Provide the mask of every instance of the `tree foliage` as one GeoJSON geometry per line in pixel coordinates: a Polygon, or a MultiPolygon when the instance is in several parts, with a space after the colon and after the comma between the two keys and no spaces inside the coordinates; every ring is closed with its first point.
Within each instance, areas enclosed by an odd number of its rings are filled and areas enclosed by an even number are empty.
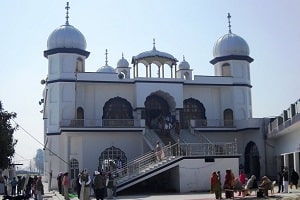
{"type": "Polygon", "coordinates": [[[2,103],[0,100],[0,169],[5,169],[11,164],[11,158],[14,156],[15,150],[14,148],[18,140],[14,140],[13,135],[13,133],[17,130],[17,126],[12,126],[10,120],[16,118],[17,114],[14,112],[8,112],[3,109],[2,103]]]}

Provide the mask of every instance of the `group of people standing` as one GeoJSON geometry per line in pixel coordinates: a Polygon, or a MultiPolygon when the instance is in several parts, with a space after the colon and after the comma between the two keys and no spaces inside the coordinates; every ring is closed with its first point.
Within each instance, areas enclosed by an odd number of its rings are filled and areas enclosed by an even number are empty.
{"type": "MultiPolygon", "coordinates": [[[[114,177],[111,173],[107,173],[102,170],[103,171],[95,171],[93,175],[93,177],[91,177],[88,170],[86,169],[85,169],[79,173],[77,178],[72,183],[72,187],[74,191],[76,191],[77,195],[80,200],[89,200],[93,190],[96,200],[103,200],[105,197],[109,199],[113,199],[113,196],[117,195],[116,194],[116,182],[114,177]]],[[[68,173],[59,173],[58,178],[57,176],[58,185],[58,189],[60,194],[63,194],[66,200],[69,200],[69,196],[68,191],[69,184],[68,173]]]]}
{"type": "Polygon", "coordinates": [[[210,180],[211,185],[210,186],[210,191],[215,194],[215,198],[218,199],[222,199],[222,188],[225,192],[225,198],[229,199],[234,197],[234,191],[237,191],[239,196],[243,195],[244,196],[248,194],[250,190],[254,187],[256,179],[255,175],[253,175],[248,179],[246,175],[242,170],[237,178],[235,176],[231,169],[227,169],[225,172],[224,182],[223,183],[223,188],[222,185],[221,175],[220,171],[213,171],[210,180]]]}
{"type": "Polygon", "coordinates": [[[31,177],[29,174],[24,176],[19,176],[11,178],[11,179],[6,176],[2,177],[4,178],[4,195],[7,196],[23,196],[28,198],[32,197],[35,200],[42,200],[42,196],[44,193],[44,189],[41,176],[35,176],[31,177]]]}
{"type": "Polygon", "coordinates": [[[294,170],[296,169],[291,169],[291,173],[289,177],[289,171],[285,168],[283,167],[282,166],[281,171],[278,172],[278,193],[282,192],[284,193],[288,193],[288,188],[290,184],[290,190],[295,184],[296,190],[298,187],[299,176],[298,173],[294,170]]]}

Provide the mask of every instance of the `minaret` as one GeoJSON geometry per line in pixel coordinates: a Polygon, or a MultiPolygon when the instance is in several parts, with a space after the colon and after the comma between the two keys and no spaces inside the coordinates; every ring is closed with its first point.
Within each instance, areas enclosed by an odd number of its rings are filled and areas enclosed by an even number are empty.
{"type": "MultiPolygon", "coordinates": [[[[215,72],[215,76],[221,76],[230,78],[234,87],[224,95],[231,96],[232,99],[231,102],[223,105],[223,109],[229,108],[233,110],[234,114],[234,120],[240,120],[247,119],[252,117],[251,87],[250,74],[250,63],[254,60],[249,56],[250,52],[249,47],[246,41],[241,37],[233,33],[231,27],[231,16],[229,12],[227,16],[228,20],[228,33],[218,39],[214,46],[213,50],[213,54],[214,58],[209,62],[214,65],[215,72]]],[[[225,91],[223,89],[223,94],[225,91]]]]}
{"type": "Polygon", "coordinates": [[[79,73],[85,71],[85,61],[89,54],[86,50],[86,41],[82,33],[76,28],[69,24],[69,4],[67,1],[66,10],[66,19],[65,24],[54,30],[50,35],[47,42],[47,49],[44,53],[44,55],[48,60],[48,69],[46,109],[47,116],[46,116],[48,123],[46,132],[49,134],[58,134],[61,126],[69,126],[72,120],[76,119],[76,86],[79,73]]]}

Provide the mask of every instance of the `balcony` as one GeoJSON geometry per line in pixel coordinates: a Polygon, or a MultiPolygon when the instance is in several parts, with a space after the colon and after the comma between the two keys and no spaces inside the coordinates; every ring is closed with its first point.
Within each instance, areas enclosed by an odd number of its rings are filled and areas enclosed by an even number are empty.
{"type": "Polygon", "coordinates": [[[221,129],[219,128],[226,129],[236,129],[255,128],[260,128],[261,120],[260,118],[250,118],[252,119],[242,120],[222,120],[218,119],[214,120],[191,120],[190,123],[190,127],[194,129],[221,129]]]}
{"type": "Polygon", "coordinates": [[[291,118],[290,118],[285,121],[280,117],[278,117],[273,121],[267,125],[267,133],[268,137],[275,137],[285,133],[285,130],[287,130],[287,128],[297,124],[300,126],[300,123],[296,123],[300,121],[300,113],[298,113],[291,118]]]}
{"type": "Polygon", "coordinates": [[[145,124],[144,120],[124,119],[111,119],[97,120],[81,119],[78,119],[74,120],[62,120],[60,125],[61,127],[74,128],[122,128],[126,127],[125,128],[143,127],[146,125],[145,124]]]}

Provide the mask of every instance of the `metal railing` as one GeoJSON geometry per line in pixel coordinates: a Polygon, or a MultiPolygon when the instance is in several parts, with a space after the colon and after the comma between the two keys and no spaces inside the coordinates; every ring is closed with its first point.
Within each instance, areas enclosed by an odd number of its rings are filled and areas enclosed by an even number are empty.
{"type": "Polygon", "coordinates": [[[174,160],[176,158],[188,156],[188,157],[197,156],[233,156],[237,155],[237,145],[235,141],[231,143],[177,143],[172,145],[170,144],[163,147],[162,148],[161,152],[152,151],[141,156],[127,163],[120,169],[116,169],[110,172],[116,177],[117,183],[119,185],[123,183],[131,180],[145,173],[155,169],[174,160]],[[159,155],[161,155],[161,159],[159,159],[159,155]]]}
{"type": "Polygon", "coordinates": [[[280,117],[278,117],[273,121],[267,125],[268,135],[269,137],[277,135],[280,132],[294,124],[300,121],[300,113],[297,113],[296,115],[289,119],[285,121],[280,117]]]}

